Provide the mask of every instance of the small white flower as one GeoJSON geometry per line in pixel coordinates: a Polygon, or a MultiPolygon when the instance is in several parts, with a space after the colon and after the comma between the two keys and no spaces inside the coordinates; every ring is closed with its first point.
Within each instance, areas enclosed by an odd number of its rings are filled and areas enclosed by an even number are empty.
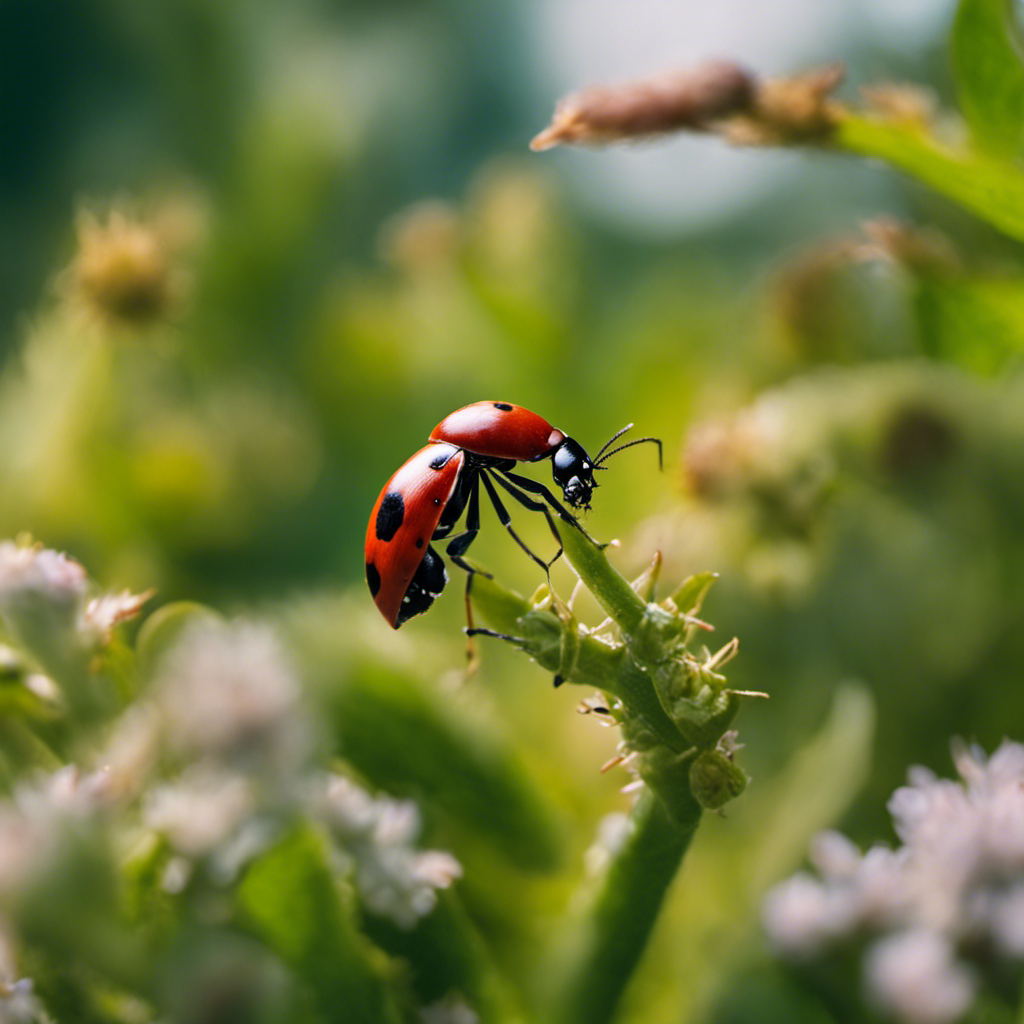
{"type": "Polygon", "coordinates": [[[829,830],[817,834],[811,841],[809,857],[812,864],[822,875],[832,879],[848,879],[853,877],[861,866],[862,860],[861,852],[854,843],[837,831],[829,830]]]}
{"type": "Polygon", "coordinates": [[[876,845],[865,854],[852,881],[857,897],[857,921],[877,926],[885,926],[901,920],[908,911],[912,901],[908,885],[909,857],[906,850],[894,851],[885,846],[876,845]]]}
{"type": "Polygon", "coordinates": [[[989,929],[996,945],[1004,955],[1016,959],[1024,959],[1024,882],[1019,882],[1008,891],[996,895],[989,901],[988,912],[989,929]]]}
{"type": "Polygon", "coordinates": [[[855,907],[847,892],[826,886],[807,873],[799,873],[770,890],[762,905],[762,923],[769,938],[781,951],[794,956],[805,956],[818,952],[834,938],[849,930],[854,919],[855,907]]]}
{"type": "Polygon", "coordinates": [[[971,1005],[976,990],[971,974],[954,959],[952,946],[945,938],[926,928],[886,936],[868,951],[865,967],[866,980],[869,991],[879,1004],[902,1020],[914,1024],[944,1024],[958,1020],[971,1005]]]}
{"type": "Polygon", "coordinates": [[[115,626],[138,615],[144,604],[155,594],[152,590],[136,595],[126,590],[118,594],[104,594],[89,601],[83,614],[83,630],[92,633],[98,643],[109,643],[112,631],[115,626]]]}
{"type": "Polygon", "coordinates": [[[241,775],[207,764],[192,765],[176,782],[153,789],[147,795],[142,817],[147,826],[165,835],[177,851],[190,856],[199,856],[208,853],[234,833],[254,808],[254,796],[250,783],[241,775]]]}
{"type": "Polygon", "coordinates": [[[865,960],[865,976],[873,999],[900,1019],[915,1024],[938,1024],[959,1019],[974,1000],[975,982],[968,966],[955,958],[958,947],[965,959],[976,949],[992,945],[1006,958],[1024,961],[1024,745],[1006,741],[988,759],[979,748],[955,743],[954,758],[961,781],[942,780],[924,768],[911,768],[907,785],[897,790],[888,803],[902,846],[894,851],[877,845],[859,860],[856,850],[841,837],[825,833],[812,845],[812,860],[823,878],[799,874],[771,892],[764,904],[765,929],[782,951],[794,955],[819,952],[828,939],[856,932],[884,932],[865,960]]]}
{"type": "Polygon", "coordinates": [[[421,1024],[478,1024],[479,1017],[458,993],[450,993],[441,1000],[421,1009],[419,1015],[421,1024]]]}
{"type": "Polygon", "coordinates": [[[10,800],[0,803],[0,893],[16,892],[51,858],[67,834],[67,829],[88,823],[107,806],[102,773],[81,774],[75,766],[68,765],[58,771],[16,784],[10,800]]]}
{"type": "Polygon", "coordinates": [[[0,542],[0,618],[5,621],[14,639],[35,655],[68,660],[79,659],[89,645],[90,639],[80,634],[81,621],[88,585],[86,574],[82,566],[61,553],[36,546],[21,546],[9,541],[0,542]]]}
{"type": "Polygon", "coordinates": [[[413,874],[418,880],[435,889],[447,888],[462,875],[461,865],[452,855],[444,851],[430,850],[416,854],[413,864],[413,874]]]}
{"type": "MultiPolygon", "coordinates": [[[[1024,781],[1024,745],[1005,739],[993,754],[984,765],[984,784],[986,789],[994,791],[1007,787],[1018,789],[1024,781]]],[[[974,751],[976,758],[983,758],[980,752],[974,751]]],[[[961,771],[965,781],[972,781],[961,771]]]]}
{"type": "Polygon", "coordinates": [[[0,1024],[49,1024],[50,1018],[45,1012],[41,1003],[35,994],[32,979],[23,978],[12,981],[0,980],[0,1024]]]}
{"type": "Polygon", "coordinates": [[[94,816],[105,804],[105,777],[102,771],[84,774],[74,765],[66,765],[59,770],[16,785],[13,794],[13,805],[31,821],[48,826],[70,821],[84,821],[94,816]]]}
{"type": "Polygon", "coordinates": [[[275,771],[295,766],[307,749],[307,724],[300,706],[300,685],[291,664],[274,632],[265,625],[241,621],[227,624],[205,620],[192,624],[165,657],[153,690],[164,715],[167,736],[173,746],[186,751],[224,757],[253,756],[275,771]]]}
{"type": "Polygon", "coordinates": [[[75,605],[85,597],[87,589],[87,578],[84,568],[65,554],[35,546],[21,546],[10,541],[0,542],[0,610],[5,610],[30,595],[39,596],[56,604],[75,605]]]}
{"type": "Polygon", "coordinates": [[[401,927],[409,928],[436,906],[436,890],[447,887],[462,874],[461,867],[454,857],[443,851],[417,851],[412,845],[420,830],[419,811],[412,802],[373,797],[345,777],[331,776],[313,793],[313,803],[341,845],[342,851],[354,867],[357,887],[365,906],[375,914],[389,918],[401,927]]]}

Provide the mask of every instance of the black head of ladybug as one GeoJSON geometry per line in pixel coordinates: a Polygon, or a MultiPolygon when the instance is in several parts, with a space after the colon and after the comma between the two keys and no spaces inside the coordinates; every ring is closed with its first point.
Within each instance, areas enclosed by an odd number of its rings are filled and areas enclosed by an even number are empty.
{"type": "Polygon", "coordinates": [[[633,440],[612,449],[612,445],[634,425],[630,424],[619,430],[601,449],[593,460],[578,442],[567,436],[552,452],[554,482],[562,488],[565,501],[573,508],[589,510],[592,492],[598,485],[594,478],[594,471],[606,469],[602,464],[615,454],[639,444],[652,443],[658,447],[659,468],[662,468],[662,445],[660,439],[648,437],[633,440]]]}
{"type": "Polygon", "coordinates": [[[593,475],[595,464],[580,444],[569,436],[553,452],[553,477],[556,484],[562,488],[564,499],[571,507],[589,509],[592,490],[598,486],[593,475]]]}

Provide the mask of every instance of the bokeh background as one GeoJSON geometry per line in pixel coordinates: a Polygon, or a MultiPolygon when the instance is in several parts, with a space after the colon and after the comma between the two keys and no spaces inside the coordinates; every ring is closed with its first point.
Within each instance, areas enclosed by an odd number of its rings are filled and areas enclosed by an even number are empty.
{"type": "MultiPolygon", "coordinates": [[[[728,818],[708,820],[629,1003],[638,1020],[796,1020],[802,1003],[766,957],[756,920],[760,893],[799,862],[811,831],[838,822],[862,843],[891,836],[883,802],[913,762],[946,771],[953,734],[993,747],[1005,735],[1021,737],[1024,381],[1016,354],[1024,334],[1020,248],[948,201],[886,168],[823,152],[732,150],[713,138],[682,138],[605,151],[528,152],[558,96],[577,86],[727,55],[767,75],[843,60],[849,96],[868,83],[910,79],[950,106],[949,0],[630,1],[291,3],[7,0],[0,9],[0,534],[30,534],[82,561],[103,584],[277,617],[341,698],[345,753],[372,784],[431,799],[399,728],[393,736],[360,701],[421,701],[497,737],[537,786],[556,827],[552,856],[501,855],[523,836],[481,842],[437,812],[441,839],[468,864],[467,899],[512,975],[529,978],[531,941],[565,904],[601,816],[628,807],[623,773],[598,774],[617,738],[573,711],[579,698],[497,644],[482,644],[482,671],[463,685],[460,578],[429,613],[393,635],[364,592],[362,546],[368,512],[385,481],[451,409],[486,397],[531,407],[593,450],[627,421],[665,440],[665,472],[643,446],[615,458],[586,524],[598,539],[622,538],[615,562],[634,575],[660,550],[667,580],[710,568],[721,575],[704,611],[722,640],[741,638],[729,679],[772,698],[746,707],[738,723],[752,786],[728,818]]],[[[542,580],[488,512],[473,555],[510,586],[529,594],[542,580]]],[[[515,524],[539,551],[551,537],[523,510],[515,524]]],[[[560,565],[554,582],[567,596],[573,579],[560,565]]]]}

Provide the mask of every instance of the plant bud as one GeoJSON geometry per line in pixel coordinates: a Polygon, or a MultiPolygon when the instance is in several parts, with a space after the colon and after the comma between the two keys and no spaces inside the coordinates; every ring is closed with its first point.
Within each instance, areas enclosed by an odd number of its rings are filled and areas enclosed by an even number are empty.
{"type": "Polygon", "coordinates": [[[727,756],[718,750],[710,750],[702,753],[692,763],[689,776],[691,789],[694,796],[703,807],[712,810],[717,810],[742,793],[748,782],[745,772],[727,756]]]}

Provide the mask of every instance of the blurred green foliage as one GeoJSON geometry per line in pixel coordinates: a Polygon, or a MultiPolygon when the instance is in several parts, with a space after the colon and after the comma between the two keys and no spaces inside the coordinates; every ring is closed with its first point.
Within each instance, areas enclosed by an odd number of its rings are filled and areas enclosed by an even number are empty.
{"type": "MultiPolygon", "coordinates": [[[[317,728],[317,764],[343,766],[369,789],[418,801],[426,844],[454,852],[465,876],[412,931],[360,913],[310,822],[276,807],[275,833],[226,902],[214,870],[191,884],[187,914],[164,887],[172,853],[151,834],[112,859],[106,825],[74,825],[42,879],[17,905],[25,945],[17,963],[58,1021],[188,1020],[395,1020],[461,991],[483,1021],[532,1020],[559,956],[546,939],[589,884],[584,856],[603,816],[629,808],[621,770],[598,774],[618,739],[574,711],[578,697],[497,643],[482,643],[482,671],[464,683],[460,579],[429,614],[393,634],[379,618],[362,583],[365,521],[382,484],[451,409],[486,397],[523,403],[594,448],[626,422],[666,440],[665,474],[642,447],[615,458],[586,524],[598,539],[625,538],[612,559],[633,575],[660,549],[669,580],[712,569],[721,576],[705,611],[723,639],[741,637],[730,683],[772,696],[738,719],[752,785],[726,817],[705,822],[627,998],[623,1021],[829,1021],[806,991],[770,966],[756,929],[760,894],[800,862],[810,834],[839,820],[863,842],[885,834],[884,800],[912,762],[943,767],[954,733],[986,744],[1022,734],[1024,568],[1024,176],[1019,165],[1024,81],[1006,6],[993,0],[962,0],[952,29],[952,79],[937,56],[909,69],[945,96],[955,92],[965,124],[949,129],[899,91],[846,110],[831,145],[794,168],[796,193],[826,173],[823,161],[868,155],[917,180],[884,190],[870,225],[841,194],[820,223],[803,217],[787,192],[700,235],[649,244],[616,234],[583,215],[557,165],[524,151],[549,106],[520,85],[530,34],[516,5],[419,5],[67,3],[56,32],[47,5],[15,0],[0,12],[6,147],[0,158],[0,538],[27,533],[81,561],[106,588],[157,589],[154,607],[185,598],[228,612],[260,610],[291,643],[317,728]]],[[[151,685],[162,652],[196,611],[177,607],[142,628],[138,664],[120,636],[105,655],[106,689],[70,685],[72,716],[27,683],[40,670],[66,684],[92,670],[75,654],[5,628],[0,693],[0,778],[9,795],[30,770],[98,757],[117,709],[151,685]]],[[[543,581],[487,512],[474,558],[524,594],[543,581]]],[[[515,526],[536,550],[549,551],[551,534],[523,510],[515,526]]],[[[583,622],[602,617],[585,593],[575,608],[583,622]]],[[[560,563],[552,581],[567,598],[574,578],[560,563]]],[[[854,68],[879,64],[867,48],[846,54],[854,68]]]]}

